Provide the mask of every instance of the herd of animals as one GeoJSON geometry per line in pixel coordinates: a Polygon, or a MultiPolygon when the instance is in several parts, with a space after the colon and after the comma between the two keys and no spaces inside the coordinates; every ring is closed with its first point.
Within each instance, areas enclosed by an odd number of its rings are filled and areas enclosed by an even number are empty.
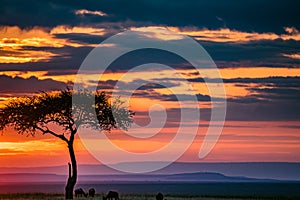
{"type": "MultiPolygon", "coordinates": [[[[75,197],[92,197],[92,199],[95,195],[95,191],[96,192],[94,188],[90,188],[88,192],[87,193],[81,188],[79,188],[75,190],[75,197]]],[[[119,196],[118,192],[114,191],[109,191],[108,194],[103,196],[103,200],[120,200],[119,197],[119,196]]],[[[158,193],[156,196],[156,200],[164,200],[164,197],[162,193],[158,193]]]]}

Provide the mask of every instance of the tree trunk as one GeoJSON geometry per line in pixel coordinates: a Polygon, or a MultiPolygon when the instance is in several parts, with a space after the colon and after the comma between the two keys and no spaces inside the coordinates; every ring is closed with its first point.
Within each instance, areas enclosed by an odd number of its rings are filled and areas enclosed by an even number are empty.
{"type": "Polygon", "coordinates": [[[73,193],[75,185],[77,181],[77,164],[75,155],[73,145],[73,141],[70,141],[68,145],[69,152],[71,161],[71,165],[70,163],[68,163],[69,169],[69,174],[66,187],[65,188],[65,199],[73,199],[73,193]]]}

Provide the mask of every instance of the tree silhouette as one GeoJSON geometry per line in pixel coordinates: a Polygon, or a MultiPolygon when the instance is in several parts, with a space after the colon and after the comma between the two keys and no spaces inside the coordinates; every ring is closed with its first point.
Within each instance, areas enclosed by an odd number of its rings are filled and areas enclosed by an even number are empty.
{"type": "Polygon", "coordinates": [[[20,134],[24,134],[34,135],[39,132],[43,134],[50,134],[66,142],[68,148],[71,164],[68,162],[69,170],[69,174],[65,190],[65,199],[73,199],[73,193],[74,187],[77,181],[77,163],[73,146],[75,136],[79,127],[82,126],[108,131],[114,128],[121,128],[126,130],[132,122],[132,117],[134,113],[124,107],[122,102],[118,100],[111,104],[107,95],[103,92],[99,92],[93,93],[85,91],[73,92],[70,89],[53,92],[44,92],[31,97],[13,99],[0,110],[0,130],[3,130],[7,127],[12,127],[20,134]],[[72,103],[72,95],[76,101],[72,103]],[[57,127],[60,127],[60,131],[57,131],[57,127]]]}

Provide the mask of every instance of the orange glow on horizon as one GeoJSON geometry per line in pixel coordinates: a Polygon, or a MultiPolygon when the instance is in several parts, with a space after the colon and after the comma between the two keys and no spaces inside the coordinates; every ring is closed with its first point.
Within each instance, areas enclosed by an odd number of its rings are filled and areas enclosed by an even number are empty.
{"type": "MultiPolygon", "coordinates": [[[[297,128],[289,128],[287,133],[285,126],[297,126],[298,122],[232,122],[227,121],[222,134],[218,142],[211,153],[201,162],[241,162],[245,161],[250,162],[290,161],[299,162],[300,160],[299,152],[300,144],[300,139],[297,128]]],[[[58,139],[45,135],[38,135],[34,138],[24,136],[20,136],[12,132],[9,134],[5,133],[0,136],[0,162],[1,166],[13,166],[19,159],[26,166],[42,166],[65,165],[69,159],[66,145],[58,139]]],[[[110,133],[109,138],[118,146],[134,152],[150,152],[160,148],[167,144],[176,132],[174,128],[166,128],[164,133],[159,134],[153,142],[146,145],[143,141],[129,139],[127,136],[123,137],[119,134],[115,132],[110,133]]],[[[197,156],[205,134],[207,127],[200,127],[198,135],[189,149],[178,161],[196,162],[200,161],[197,156]]],[[[98,163],[87,151],[79,139],[80,138],[76,138],[74,147],[77,153],[77,159],[79,164],[88,163],[98,163]]]]}

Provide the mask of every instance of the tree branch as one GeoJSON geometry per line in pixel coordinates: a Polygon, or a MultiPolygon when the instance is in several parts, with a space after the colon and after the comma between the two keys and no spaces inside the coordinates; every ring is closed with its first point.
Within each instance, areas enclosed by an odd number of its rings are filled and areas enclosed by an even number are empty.
{"type": "Polygon", "coordinates": [[[64,135],[58,134],[52,131],[47,128],[46,130],[37,126],[35,127],[38,131],[39,129],[43,134],[47,134],[48,133],[63,140],[64,141],[68,144],[69,144],[69,141],[64,135]]]}

